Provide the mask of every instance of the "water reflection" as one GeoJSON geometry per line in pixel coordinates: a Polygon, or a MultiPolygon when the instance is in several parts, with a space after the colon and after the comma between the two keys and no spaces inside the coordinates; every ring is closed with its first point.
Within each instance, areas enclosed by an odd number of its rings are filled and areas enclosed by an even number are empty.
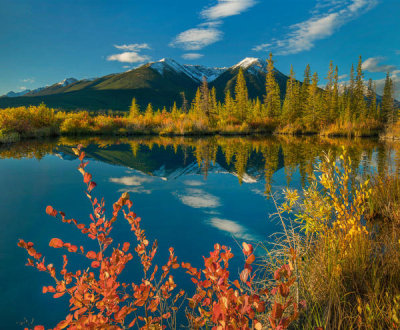
{"type": "MultiPolygon", "coordinates": [[[[254,137],[215,137],[203,138],[141,137],[133,139],[66,138],[44,141],[24,141],[17,144],[0,146],[0,236],[0,293],[0,318],[4,329],[19,329],[18,322],[34,319],[48,327],[54,326],[64,315],[68,300],[54,302],[53,297],[41,294],[41,286],[52,284],[44,274],[24,266],[25,254],[16,244],[19,237],[35,242],[42,252],[57,264],[57,252],[48,246],[50,238],[55,237],[77,243],[83,238],[72,228],[45,215],[44,209],[49,203],[83,222],[88,219],[90,208],[83,196],[81,176],[76,169],[78,162],[71,148],[82,143],[90,160],[90,170],[98,184],[95,193],[110,205],[125,191],[133,192],[134,210],[143,218],[143,225],[152,240],[157,238],[161,253],[172,245],[180,259],[198,266],[216,242],[232,247],[235,254],[241,254],[234,240],[243,240],[255,242],[268,241],[269,236],[280,230],[280,226],[268,216],[277,211],[272,200],[265,198],[265,193],[279,191],[288,184],[293,187],[298,188],[312,180],[313,168],[323,152],[329,152],[332,158],[337,156],[344,145],[353,159],[352,165],[354,172],[362,175],[376,169],[381,173],[391,170],[397,170],[400,163],[396,144],[385,144],[372,140],[335,140],[312,137],[297,138],[285,137],[258,138],[254,137]],[[52,313],[43,312],[51,309],[52,313]]],[[[124,221],[116,221],[114,231],[120,241],[129,241],[133,238],[124,221]]],[[[131,266],[126,276],[135,276],[135,265],[131,266]]],[[[238,268],[232,263],[234,271],[243,266],[239,257],[238,268]]]]}
{"type": "MultiPolygon", "coordinates": [[[[300,138],[283,136],[266,138],[248,137],[223,137],[215,136],[206,138],[160,137],[125,138],[119,139],[107,138],[63,138],[46,141],[26,141],[8,146],[0,146],[0,158],[35,158],[39,160],[48,154],[58,155],[61,159],[75,159],[71,148],[81,143],[85,148],[88,157],[96,160],[137,170],[151,176],[156,176],[168,181],[188,173],[202,174],[206,179],[210,172],[217,173],[230,173],[238,177],[239,184],[255,182],[265,178],[264,194],[271,192],[273,173],[284,167],[286,182],[289,186],[293,175],[298,169],[303,186],[311,180],[315,163],[323,153],[330,153],[332,159],[338,155],[342,147],[346,147],[352,159],[353,171],[365,173],[374,168],[381,174],[393,167],[398,170],[400,159],[394,157],[398,144],[382,144],[376,140],[362,139],[358,140],[336,139],[328,139],[316,137],[304,137],[300,138]]],[[[111,178],[110,181],[127,187],[127,191],[149,193],[140,189],[143,183],[152,180],[147,176],[126,176],[118,178],[111,178]]],[[[194,187],[186,192],[183,202],[201,205],[216,202],[194,187]]],[[[194,186],[202,183],[187,183],[194,186]]]]}

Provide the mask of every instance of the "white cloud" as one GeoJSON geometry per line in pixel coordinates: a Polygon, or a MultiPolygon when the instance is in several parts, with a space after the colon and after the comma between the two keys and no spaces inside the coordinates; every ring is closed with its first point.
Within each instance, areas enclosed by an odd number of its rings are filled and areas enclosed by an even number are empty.
{"type": "Polygon", "coordinates": [[[187,54],[183,54],[182,57],[183,58],[187,60],[193,60],[198,59],[204,56],[203,54],[195,53],[185,53],[187,54]]]}
{"type": "Polygon", "coordinates": [[[185,194],[181,194],[175,193],[174,195],[184,204],[193,208],[216,208],[220,206],[220,202],[219,198],[208,193],[200,189],[187,188],[185,191],[185,194]]]}
{"type": "Polygon", "coordinates": [[[338,76],[338,80],[342,80],[348,77],[348,74],[342,74],[344,75],[340,75],[338,76]]]}
{"type": "Polygon", "coordinates": [[[213,28],[193,28],[179,34],[176,38],[170,45],[175,46],[181,47],[186,50],[198,50],[203,48],[218,41],[222,39],[222,32],[217,29],[213,28]]]}
{"type": "Polygon", "coordinates": [[[20,86],[19,88],[21,91],[26,90],[27,90],[27,87],[25,86],[20,86]]]}
{"type": "Polygon", "coordinates": [[[199,24],[195,28],[189,29],[179,34],[170,44],[171,47],[180,47],[186,50],[199,50],[222,39],[223,33],[218,28],[222,23],[222,19],[231,16],[238,15],[256,4],[256,0],[217,0],[216,4],[210,7],[203,9],[200,14],[201,16],[206,22],[199,24]]]}
{"type": "Polygon", "coordinates": [[[217,4],[211,7],[204,9],[201,13],[202,17],[208,20],[215,20],[223,18],[240,14],[244,11],[250,8],[256,4],[256,1],[252,0],[218,0],[217,4]]]}
{"type": "Polygon", "coordinates": [[[150,57],[146,55],[140,55],[139,53],[135,52],[123,52],[123,53],[111,55],[107,57],[108,62],[109,61],[116,61],[124,63],[139,63],[144,62],[150,60],[150,57]]]}
{"type": "Polygon", "coordinates": [[[366,71],[373,72],[390,72],[395,70],[397,66],[391,65],[380,65],[380,61],[381,62],[386,59],[383,57],[377,56],[379,57],[372,57],[365,60],[362,64],[362,69],[366,71]]]}
{"type": "Polygon", "coordinates": [[[256,51],[268,51],[268,49],[273,45],[270,43],[263,43],[265,44],[261,44],[256,46],[251,50],[256,51]]]}
{"type": "Polygon", "coordinates": [[[253,241],[257,241],[256,237],[248,233],[247,229],[245,228],[241,225],[234,221],[215,217],[211,218],[208,222],[211,226],[227,233],[241,239],[246,240],[253,241]]]}
{"type": "Polygon", "coordinates": [[[25,78],[27,79],[22,79],[22,82],[27,83],[34,83],[35,81],[35,79],[33,78],[25,78]]]}
{"type": "MultiPolygon", "coordinates": [[[[325,0],[320,0],[314,9],[311,16],[308,20],[289,26],[290,31],[283,39],[272,39],[272,49],[279,55],[285,55],[294,54],[309,50],[313,48],[316,41],[327,38],[332,35],[341,27],[357,17],[373,8],[377,4],[378,0],[338,0],[329,2],[325,0]],[[325,12],[321,12],[322,8],[325,12]]],[[[259,50],[264,50],[261,46],[259,50]]],[[[259,46],[254,47],[258,48],[259,46]]]]}
{"type": "Polygon", "coordinates": [[[204,182],[195,180],[186,180],[183,182],[185,185],[192,186],[200,186],[204,185],[204,182]]]}
{"type": "Polygon", "coordinates": [[[151,194],[152,191],[149,189],[144,189],[143,187],[137,186],[139,187],[135,187],[128,189],[122,189],[118,190],[118,192],[123,193],[128,192],[128,193],[145,194],[151,194]]]}
{"type": "Polygon", "coordinates": [[[151,49],[149,45],[147,43],[144,43],[140,44],[128,44],[118,45],[114,45],[114,47],[120,50],[134,51],[138,51],[144,49],[151,49]]]}
{"type": "Polygon", "coordinates": [[[114,45],[115,48],[119,50],[126,51],[121,53],[108,56],[107,59],[109,61],[117,61],[123,63],[142,63],[150,60],[150,57],[146,55],[140,54],[141,51],[145,49],[151,49],[147,43],[138,44],[137,42],[136,44],[132,44],[114,45]]]}
{"type": "Polygon", "coordinates": [[[153,180],[154,179],[150,178],[138,176],[132,175],[134,176],[127,176],[119,178],[110,178],[109,181],[115,183],[127,186],[139,186],[143,184],[144,183],[152,182],[153,180]]]}

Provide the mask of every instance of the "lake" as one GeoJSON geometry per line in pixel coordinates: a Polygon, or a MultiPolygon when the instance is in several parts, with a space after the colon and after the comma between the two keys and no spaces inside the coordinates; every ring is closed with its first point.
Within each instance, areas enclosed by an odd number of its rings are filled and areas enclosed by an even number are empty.
{"type": "MultiPolygon", "coordinates": [[[[17,329],[37,323],[53,328],[68,312],[68,300],[67,296],[54,300],[51,294],[42,294],[42,286],[54,284],[48,275],[25,265],[27,253],[16,245],[19,238],[34,242],[37,250],[46,256],[46,263],[51,262],[60,270],[63,251],[52,249],[48,245],[51,238],[56,237],[74,244],[93,244],[72,226],[46,215],[45,209],[48,204],[82,222],[89,223],[90,205],[84,193],[85,186],[77,169],[79,162],[71,149],[81,142],[90,162],[87,168],[98,185],[94,192],[96,197],[104,197],[108,211],[123,192],[129,192],[133,203],[133,209],[142,219],[142,225],[150,241],[157,239],[159,244],[157,260],[162,265],[167,259],[169,246],[173,246],[179,259],[199,267],[216,242],[230,246],[237,257],[231,268],[235,274],[242,265],[242,257],[238,245],[243,241],[256,243],[263,242],[268,246],[271,236],[281,230],[279,222],[270,215],[276,211],[273,198],[268,198],[270,192],[275,194],[278,201],[283,187],[300,188],[308,183],[315,164],[325,151],[337,155],[344,145],[352,158],[354,170],[361,175],[373,170],[384,172],[397,165],[394,147],[372,140],[337,140],[312,137],[297,138],[279,137],[264,138],[226,137],[189,138],[150,137],[130,139],[103,139],[99,138],[77,139],[63,138],[45,141],[27,141],[12,145],[0,147],[0,294],[0,310],[1,328],[17,329]]],[[[120,243],[134,238],[126,221],[122,218],[115,223],[113,235],[120,243]]],[[[139,277],[134,260],[124,273],[124,277],[131,281],[139,277]]],[[[187,277],[178,269],[177,278],[185,289],[187,277]]],[[[70,263],[79,265],[83,262],[79,256],[71,256],[70,263]]],[[[264,250],[258,248],[258,256],[264,250]]]]}

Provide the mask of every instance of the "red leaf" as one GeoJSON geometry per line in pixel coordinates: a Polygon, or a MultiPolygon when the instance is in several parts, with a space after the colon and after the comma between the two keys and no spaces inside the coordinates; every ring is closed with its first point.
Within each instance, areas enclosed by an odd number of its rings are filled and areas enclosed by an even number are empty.
{"type": "Polygon", "coordinates": [[[64,292],[59,292],[54,294],[53,297],[54,298],[58,298],[64,295],[65,294],[65,290],[64,292]]]}
{"type": "Polygon", "coordinates": [[[86,172],[84,175],[84,183],[89,183],[91,181],[92,177],[92,176],[91,174],[86,172]]]}
{"type": "Polygon", "coordinates": [[[250,271],[249,269],[245,269],[241,272],[240,277],[240,278],[242,282],[246,282],[248,278],[250,275],[250,271]]]}
{"type": "Polygon", "coordinates": [[[246,263],[248,264],[252,264],[255,260],[255,258],[254,254],[252,254],[246,259],[246,263]]]}
{"type": "Polygon", "coordinates": [[[82,151],[80,154],[79,159],[80,161],[84,161],[83,160],[85,156],[85,152],[82,151]]]}
{"type": "Polygon", "coordinates": [[[50,247],[57,248],[62,248],[63,246],[63,242],[62,240],[57,238],[53,238],[53,240],[52,238],[49,244],[50,247]]]}
{"type": "Polygon", "coordinates": [[[247,256],[249,256],[253,251],[253,246],[250,244],[248,244],[245,242],[242,243],[243,249],[243,253],[247,256]]]}
{"type": "Polygon", "coordinates": [[[89,192],[93,190],[96,186],[97,184],[93,181],[91,181],[89,185],[88,190],[89,192]]]}
{"type": "Polygon", "coordinates": [[[47,206],[46,209],[46,213],[49,215],[54,217],[58,215],[57,214],[58,212],[51,206],[47,206]]]}
{"type": "Polygon", "coordinates": [[[129,242],[125,242],[123,245],[122,251],[123,250],[125,252],[127,252],[129,250],[130,244],[129,242]]]}
{"type": "Polygon", "coordinates": [[[95,254],[97,253],[93,251],[89,251],[88,253],[87,251],[86,257],[89,259],[96,259],[97,254],[95,254]]]}
{"type": "Polygon", "coordinates": [[[94,261],[91,263],[91,267],[94,268],[98,268],[100,266],[100,262],[98,261],[94,261]]]}

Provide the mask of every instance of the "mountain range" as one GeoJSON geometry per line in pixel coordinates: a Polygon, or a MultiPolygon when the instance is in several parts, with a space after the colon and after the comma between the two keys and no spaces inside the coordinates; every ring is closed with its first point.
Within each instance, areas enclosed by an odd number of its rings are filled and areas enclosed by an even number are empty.
{"type": "MultiPolygon", "coordinates": [[[[98,78],[78,80],[74,78],[68,78],[52,85],[32,90],[23,91],[18,93],[10,92],[0,98],[0,108],[16,106],[37,105],[43,102],[50,107],[71,110],[85,109],[90,110],[127,110],[134,96],[139,104],[143,109],[150,101],[155,108],[170,107],[176,101],[179,107],[183,103],[182,92],[188,101],[192,100],[204,77],[208,80],[210,88],[215,87],[217,92],[217,98],[222,101],[226,91],[230,90],[233,95],[236,78],[240,68],[243,69],[249,92],[249,97],[262,99],[265,92],[266,61],[258,58],[246,58],[232,67],[216,68],[211,68],[199,65],[191,65],[181,64],[172,59],[164,59],[142,65],[137,68],[121,73],[112,74],[98,78]]],[[[277,70],[275,76],[281,90],[282,96],[285,94],[287,76],[277,70]]]]}

